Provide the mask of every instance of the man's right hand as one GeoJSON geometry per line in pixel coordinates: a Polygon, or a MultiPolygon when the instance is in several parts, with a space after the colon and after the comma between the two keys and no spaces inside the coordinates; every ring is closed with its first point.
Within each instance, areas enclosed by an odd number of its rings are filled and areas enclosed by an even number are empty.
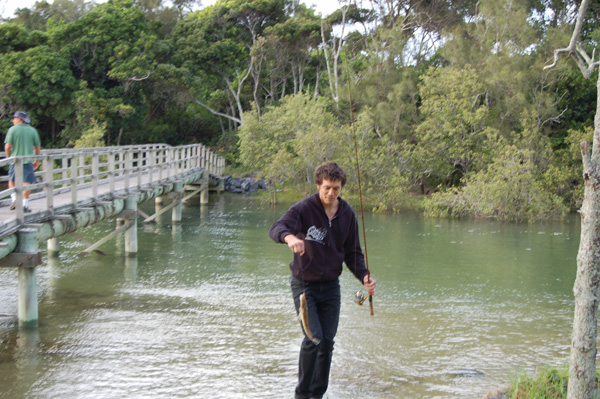
{"type": "Polygon", "coordinates": [[[291,234],[290,234],[286,236],[285,235],[284,240],[287,244],[294,254],[299,253],[301,257],[303,255],[305,251],[305,245],[304,240],[298,239],[295,235],[291,234]]]}

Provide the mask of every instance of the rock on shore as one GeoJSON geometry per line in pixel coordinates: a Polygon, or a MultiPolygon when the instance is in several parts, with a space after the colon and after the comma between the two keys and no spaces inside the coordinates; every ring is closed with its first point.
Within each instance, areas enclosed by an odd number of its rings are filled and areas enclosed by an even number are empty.
{"type": "Polygon", "coordinates": [[[245,177],[234,177],[229,175],[224,177],[224,184],[225,190],[234,193],[242,193],[246,194],[258,191],[267,189],[267,183],[262,179],[258,179],[250,175],[246,175],[245,177]]]}

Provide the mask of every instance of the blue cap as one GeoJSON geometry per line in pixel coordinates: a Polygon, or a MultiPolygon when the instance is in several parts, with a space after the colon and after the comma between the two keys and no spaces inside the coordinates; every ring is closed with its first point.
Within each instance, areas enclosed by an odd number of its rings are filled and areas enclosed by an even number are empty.
{"type": "Polygon", "coordinates": [[[29,124],[31,123],[31,119],[30,118],[25,112],[21,111],[16,111],[13,116],[14,119],[16,117],[22,119],[24,123],[29,124]]]}

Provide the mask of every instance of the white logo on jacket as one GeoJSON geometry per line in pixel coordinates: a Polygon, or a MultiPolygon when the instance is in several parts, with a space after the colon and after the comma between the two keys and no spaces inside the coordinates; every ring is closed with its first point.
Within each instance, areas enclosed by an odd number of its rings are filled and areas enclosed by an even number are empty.
{"type": "Polygon", "coordinates": [[[328,230],[324,229],[326,228],[320,229],[314,226],[313,226],[309,228],[307,232],[306,239],[309,240],[315,241],[321,244],[324,244],[324,240],[328,230]]]}

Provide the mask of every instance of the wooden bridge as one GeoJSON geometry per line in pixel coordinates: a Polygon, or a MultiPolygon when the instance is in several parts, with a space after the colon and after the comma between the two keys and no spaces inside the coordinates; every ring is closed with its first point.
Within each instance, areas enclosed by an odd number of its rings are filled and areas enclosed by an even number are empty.
{"type": "MultiPolygon", "coordinates": [[[[141,215],[147,223],[151,221],[159,214],[171,209],[173,222],[181,222],[182,201],[200,193],[200,203],[207,203],[209,186],[221,187],[225,164],[224,158],[216,155],[200,144],[175,147],[163,144],[75,149],[44,149],[39,156],[5,158],[0,160],[0,168],[15,163],[15,188],[0,190],[0,267],[19,267],[18,310],[19,325],[38,326],[36,267],[42,263],[39,243],[47,242],[49,257],[59,252],[59,236],[73,233],[79,229],[109,218],[118,218],[123,224],[106,237],[86,249],[83,253],[93,251],[120,232],[124,232],[126,253],[130,256],[137,254],[137,220],[141,215]],[[36,172],[37,183],[24,186],[21,164],[37,160],[42,167],[36,172]],[[146,215],[139,211],[137,205],[152,199],[161,202],[167,198],[172,202],[152,216],[146,215]],[[32,191],[29,197],[30,213],[25,213],[22,201],[24,188],[32,191]],[[16,210],[10,210],[11,193],[17,193],[16,210]]],[[[0,180],[5,182],[9,179],[5,175],[0,180]]]]}

